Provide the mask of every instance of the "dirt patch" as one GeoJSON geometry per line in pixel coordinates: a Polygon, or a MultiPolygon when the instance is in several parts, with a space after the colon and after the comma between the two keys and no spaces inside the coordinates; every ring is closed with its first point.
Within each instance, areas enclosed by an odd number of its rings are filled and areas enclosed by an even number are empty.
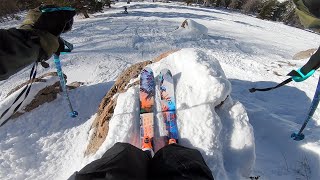
{"type": "Polygon", "coordinates": [[[312,49],[304,50],[306,51],[301,51],[295,54],[292,59],[294,60],[298,60],[310,58],[312,55],[317,49],[313,48],[312,49]]]}

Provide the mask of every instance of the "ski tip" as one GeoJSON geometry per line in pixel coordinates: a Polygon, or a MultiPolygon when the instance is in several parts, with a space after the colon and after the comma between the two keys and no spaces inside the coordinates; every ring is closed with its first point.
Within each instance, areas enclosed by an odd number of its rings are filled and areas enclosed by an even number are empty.
{"type": "Polygon", "coordinates": [[[172,84],[174,83],[173,78],[173,76],[170,70],[168,69],[162,69],[159,74],[158,76],[158,80],[160,81],[157,81],[161,84],[165,81],[166,81],[172,84]]]}
{"type": "Polygon", "coordinates": [[[78,116],[78,112],[76,111],[72,111],[74,112],[70,112],[70,117],[74,118],[78,116]]]}
{"type": "Polygon", "coordinates": [[[152,73],[153,73],[153,70],[149,67],[144,67],[141,72],[145,72],[146,71],[152,73]]]}
{"type": "Polygon", "coordinates": [[[163,75],[168,74],[171,76],[172,76],[171,71],[169,69],[165,68],[161,70],[160,73],[161,74],[163,75]]]}
{"type": "Polygon", "coordinates": [[[291,136],[292,139],[296,141],[300,141],[304,139],[305,137],[306,136],[302,133],[297,133],[299,134],[295,133],[292,133],[291,136]]]}

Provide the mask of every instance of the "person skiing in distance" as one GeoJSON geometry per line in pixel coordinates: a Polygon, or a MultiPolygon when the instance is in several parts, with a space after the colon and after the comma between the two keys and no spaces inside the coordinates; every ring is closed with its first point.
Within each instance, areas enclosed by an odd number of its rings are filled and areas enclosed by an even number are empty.
{"type": "Polygon", "coordinates": [[[128,6],[124,6],[124,14],[128,14],[127,7],[128,6]]]}
{"type": "Polygon", "coordinates": [[[43,62],[49,59],[54,53],[58,54],[64,50],[64,42],[60,37],[61,34],[71,30],[73,23],[73,18],[76,14],[75,9],[67,7],[61,7],[50,5],[43,6],[30,10],[22,24],[19,28],[4,29],[0,29],[0,81],[8,78],[20,70],[36,61],[43,62]]]}

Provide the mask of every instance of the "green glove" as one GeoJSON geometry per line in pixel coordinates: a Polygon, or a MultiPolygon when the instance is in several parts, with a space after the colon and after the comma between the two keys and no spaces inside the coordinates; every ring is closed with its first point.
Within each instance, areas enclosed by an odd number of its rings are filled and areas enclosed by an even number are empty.
{"type": "Polygon", "coordinates": [[[30,10],[27,15],[20,28],[20,29],[24,29],[29,30],[35,32],[39,36],[40,40],[40,45],[43,50],[45,54],[44,53],[43,59],[47,60],[55,53],[60,53],[59,50],[62,49],[60,46],[64,47],[64,46],[59,39],[60,34],[71,30],[73,23],[73,18],[76,13],[75,9],[67,7],[61,7],[49,5],[50,6],[44,6],[30,10]]]}

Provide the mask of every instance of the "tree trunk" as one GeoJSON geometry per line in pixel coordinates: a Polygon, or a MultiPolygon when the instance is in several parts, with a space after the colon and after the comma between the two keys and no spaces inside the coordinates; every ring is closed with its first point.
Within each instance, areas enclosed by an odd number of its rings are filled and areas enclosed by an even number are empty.
{"type": "Polygon", "coordinates": [[[82,12],[85,18],[90,18],[86,10],[83,10],[82,12]]]}

